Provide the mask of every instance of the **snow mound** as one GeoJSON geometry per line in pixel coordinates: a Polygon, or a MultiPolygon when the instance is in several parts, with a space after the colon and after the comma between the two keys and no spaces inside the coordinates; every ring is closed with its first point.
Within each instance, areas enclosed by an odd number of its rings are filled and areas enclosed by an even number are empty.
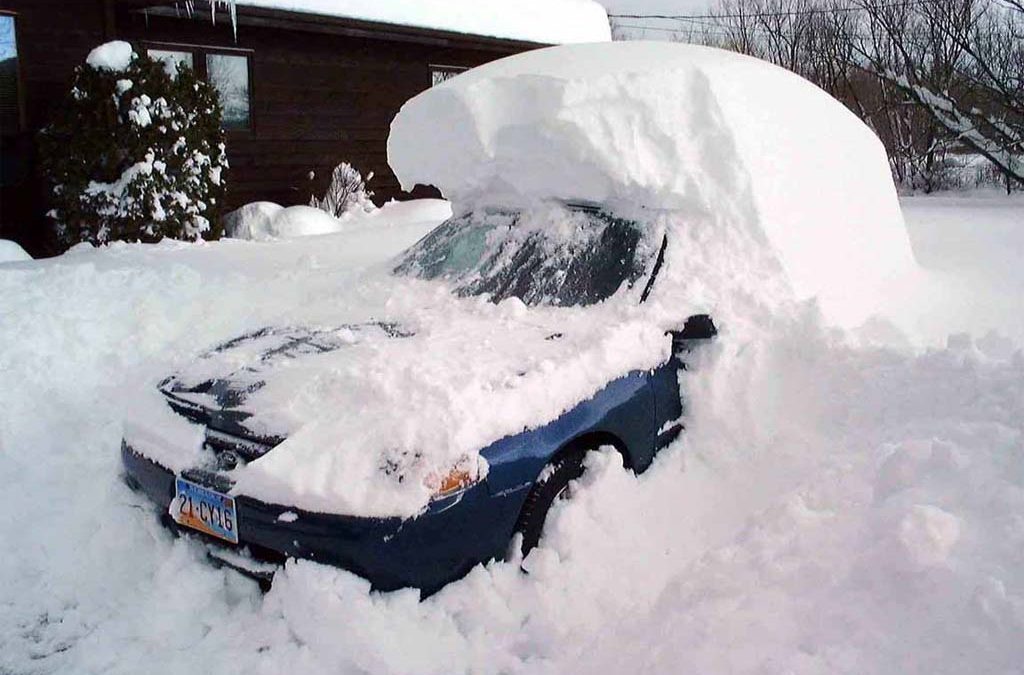
{"type": "Polygon", "coordinates": [[[273,202],[261,201],[247,204],[223,216],[225,236],[230,238],[256,240],[270,238],[270,225],[275,216],[285,209],[282,206],[273,202]]]}
{"type": "Polygon", "coordinates": [[[0,263],[13,262],[20,262],[32,260],[32,257],[17,243],[13,241],[0,239],[0,263]]]}
{"type": "Polygon", "coordinates": [[[405,201],[389,201],[379,208],[369,212],[350,212],[342,215],[341,220],[347,225],[391,226],[410,225],[420,223],[433,223],[440,224],[452,216],[451,204],[447,201],[442,199],[416,199],[405,201]]]}
{"type": "Polygon", "coordinates": [[[260,241],[324,234],[365,227],[400,227],[428,224],[436,225],[450,218],[452,214],[450,202],[438,199],[419,199],[402,202],[392,201],[372,211],[350,211],[336,219],[322,210],[305,206],[284,207],[275,203],[263,201],[250,203],[224,216],[225,236],[229,238],[260,241]]]}
{"type": "Polygon", "coordinates": [[[268,232],[269,236],[287,238],[314,235],[327,234],[341,231],[344,227],[339,220],[319,209],[307,206],[298,205],[286,208],[278,212],[269,223],[268,232]]]}
{"type": "Polygon", "coordinates": [[[86,63],[93,68],[121,72],[128,67],[133,57],[133,50],[131,45],[124,41],[112,41],[94,48],[88,55],[86,63]]]}
{"type": "Polygon", "coordinates": [[[517,0],[514,4],[503,0],[405,0],[385,2],[378,0],[234,0],[237,5],[312,13],[408,26],[544,43],[570,43],[607,41],[611,39],[609,20],[603,6],[593,0],[517,0]]]}
{"type": "Polygon", "coordinates": [[[911,274],[913,260],[884,151],[876,136],[844,107],[805,79],[759,60],[711,48],[665,43],[630,42],[557,47],[524,53],[475,68],[408,101],[393,122],[388,146],[389,162],[405,189],[419,183],[435,185],[459,207],[484,204],[516,204],[555,199],[674,212],[692,221],[720,218],[722,210],[739,209],[737,226],[763,241],[777,255],[798,297],[818,296],[828,318],[848,325],[864,319],[872,294],[897,275],[911,274]]]}

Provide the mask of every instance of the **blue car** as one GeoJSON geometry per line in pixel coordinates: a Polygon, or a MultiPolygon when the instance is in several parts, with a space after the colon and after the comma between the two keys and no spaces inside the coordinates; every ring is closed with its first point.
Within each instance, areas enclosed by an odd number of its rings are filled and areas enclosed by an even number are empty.
{"type": "MultiPolygon", "coordinates": [[[[202,378],[174,374],[159,384],[160,393],[172,411],[202,428],[203,448],[194,464],[172,468],[127,432],[121,446],[126,483],[150,497],[166,525],[208,543],[211,557],[269,584],[275,569],[288,558],[308,559],[350,570],[383,591],[415,586],[430,594],[480,563],[507,556],[512,541],[519,541],[524,556],[540,543],[548,511],[584,469],[585,453],[608,445],[618,449],[628,470],[644,472],[657,452],[681,433],[683,412],[678,376],[688,353],[717,334],[710,316],[680,317],[679,330],[665,334],[673,355],[655,369],[622,373],[593,395],[545,424],[497,439],[478,451],[488,470],[475,481],[458,472],[446,476],[427,505],[413,516],[370,516],[312,510],[253,496],[235,486],[239,469],[269,454],[286,439],[248,425],[253,409],[247,403],[273,369],[308,354],[321,355],[344,349],[351,339],[337,340],[338,331],[304,326],[268,327],[215,346],[207,355],[212,358],[235,354],[233,371],[213,372],[207,367],[202,378]]],[[[495,303],[514,297],[531,306],[590,308],[624,292],[631,302],[644,303],[663,270],[667,240],[644,243],[645,231],[639,224],[592,207],[563,205],[563,214],[588,234],[585,245],[552,239],[541,229],[530,229],[512,237],[524,215],[516,212],[465,214],[445,222],[400,256],[391,267],[392,275],[438,284],[454,296],[481,296],[495,303]]],[[[398,321],[380,319],[345,325],[345,333],[382,341],[414,339],[415,331],[398,321]]],[[[542,339],[560,340],[557,330],[542,339]]]]}

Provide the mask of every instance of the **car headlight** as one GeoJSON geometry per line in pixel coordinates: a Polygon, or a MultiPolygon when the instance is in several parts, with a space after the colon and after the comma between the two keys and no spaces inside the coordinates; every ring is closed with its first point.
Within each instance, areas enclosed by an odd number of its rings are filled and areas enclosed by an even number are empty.
{"type": "Polygon", "coordinates": [[[432,492],[431,500],[436,500],[450,497],[465,491],[485,478],[488,472],[488,465],[484,457],[464,457],[446,472],[434,472],[428,475],[424,483],[432,492]]]}

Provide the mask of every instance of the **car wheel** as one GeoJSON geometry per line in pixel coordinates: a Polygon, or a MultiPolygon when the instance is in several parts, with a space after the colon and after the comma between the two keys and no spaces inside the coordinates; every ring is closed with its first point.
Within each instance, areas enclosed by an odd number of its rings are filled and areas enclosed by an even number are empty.
{"type": "Polygon", "coordinates": [[[523,559],[537,546],[543,533],[544,524],[549,511],[558,500],[571,498],[571,482],[581,476],[584,470],[583,461],[587,448],[581,448],[568,451],[560,455],[542,470],[541,477],[532,487],[522,508],[516,527],[515,532],[521,535],[521,550],[523,559]]]}

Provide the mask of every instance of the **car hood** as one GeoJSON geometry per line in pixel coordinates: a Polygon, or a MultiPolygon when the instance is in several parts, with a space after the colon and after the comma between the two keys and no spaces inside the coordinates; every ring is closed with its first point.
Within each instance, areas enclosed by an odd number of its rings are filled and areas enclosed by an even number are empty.
{"type": "Polygon", "coordinates": [[[368,341],[406,338],[414,335],[396,324],[383,322],[368,322],[327,328],[295,326],[262,328],[217,345],[203,354],[190,365],[162,381],[158,387],[176,412],[206,428],[225,433],[266,446],[272,446],[282,442],[290,430],[285,423],[274,424],[254,420],[254,411],[249,405],[249,399],[264,387],[276,372],[291,367],[306,357],[324,354],[368,341]]]}

